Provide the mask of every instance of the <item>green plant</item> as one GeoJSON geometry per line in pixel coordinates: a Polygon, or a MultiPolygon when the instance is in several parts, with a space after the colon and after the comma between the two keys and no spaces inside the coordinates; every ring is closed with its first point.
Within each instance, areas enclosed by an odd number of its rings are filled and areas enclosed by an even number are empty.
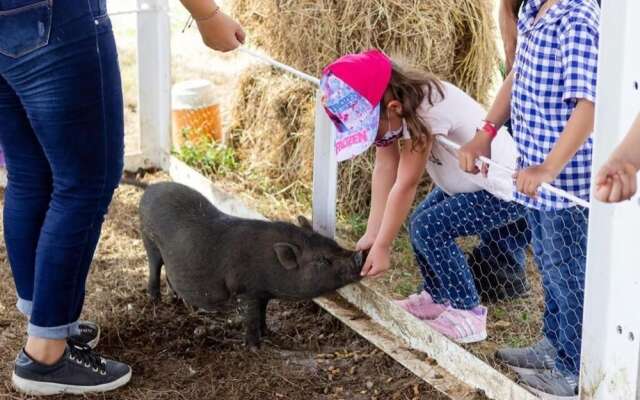
{"type": "Polygon", "coordinates": [[[344,224],[346,224],[349,228],[354,240],[358,240],[365,233],[367,225],[367,217],[360,215],[356,213],[346,213],[341,216],[344,224]]]}
{"type": "Polygon", "coordinates": [[[499,58],[498,64],[499,72],[503,80],[506,78],[506,64],[504,60],[500,59],[499,58]]]}
{"type": "Polygon", "coordinates": [[[217,142],[212,138],[201,135],[194,135],[202,139],[194,140],[190,140],[189,130],[185,129],[182,133],[185,138],[185,142],[174,154],[182,161],[209,176],[225,176],[237,170],[239,166],[238,160],[233,149],[217,142]]]}

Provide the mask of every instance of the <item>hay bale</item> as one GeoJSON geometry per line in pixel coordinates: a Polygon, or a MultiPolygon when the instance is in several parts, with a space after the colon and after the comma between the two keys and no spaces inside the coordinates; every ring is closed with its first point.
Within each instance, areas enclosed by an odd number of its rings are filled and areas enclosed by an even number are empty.
{"type": "Polygon", "coordinates": [[[343,54],[375,47],[382,49],[391,54],[399,54],[418,66],[454,83],[483,103],[487,102],[487,94],[493,83],[498,58],[493,21],[489,0],[369,0],[364,7],[362,0],[232,0],[232,11],[250,33],[253,43],[275,58],[313,75],[319,75],[323,66],[343,54]]]}
{"type": "Polygon", "coordinates": [[[315,86],[282,73],[270,67],[259,66],[248,69],[240,78],[233,113],[235,118],[231,126],[229,139],[247,173],[263,179],[264,187],[287,195],[304,196],[310,192],[312,179],[315,86]]]}

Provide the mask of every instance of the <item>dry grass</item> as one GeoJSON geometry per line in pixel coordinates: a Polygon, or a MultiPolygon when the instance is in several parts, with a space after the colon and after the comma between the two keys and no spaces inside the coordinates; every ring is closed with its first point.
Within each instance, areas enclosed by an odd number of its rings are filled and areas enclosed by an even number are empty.
{"type": "Polygon", "coordinates": [[[245,71],[241,78],[233,113],[235,119],[230,131],[230,143],[237,153],[246,172],[261,179],[267,179],[272,190],[280,191],[305,204],[309,204],[311,188],[313,161],[314,102],[315,90],[312,85],[276,71],[270,67],[259,66],[245,71]]]}

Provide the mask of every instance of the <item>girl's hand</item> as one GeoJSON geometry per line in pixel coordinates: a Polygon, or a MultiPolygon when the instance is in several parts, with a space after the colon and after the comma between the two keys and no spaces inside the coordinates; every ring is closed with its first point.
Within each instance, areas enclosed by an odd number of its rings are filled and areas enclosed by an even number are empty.
{"type": "Polygon", "coordinates": [[[376,238],[375,235],[371,235],[367,232],[360,238],[356,245],[356,251],[363,251],[371,249],[374,243],[376,238]]]}
{"type": "Polygon", "coordinates": [[[516,180],[516,185],[517,191],[533,198],[537,197],[537,192],[542,183],[549,183],[553,181],[558,174],[550,169],[544,164],[533,166],[516,172],[514,176],[516,180]]]}
{"type": "Polygon", "coordinates": [[[390,267],[390,247],[385,247],[373,245],[364,264],[361,274],[361,276],[378,277],[385,273],[390,267]]]}
{"type": "MultiPolygon", "coordinates": [[[[462,170],[469,173],[476,174],[480,172],[480,170],[476,164],[476,161],[482,156],[487,158],[491,158],[491,139],[486,132],[479,130],[471,141],[462,146],[458,152],[459,156],[459,165],[462,170]]],[[[486,165],[483,165],[482,171],[486,176],[487,170],[486,165]]]]}
{"type": "Polygon", "coordinates": [[[637,191],[636,175],[637,171],[633,164],[615,159],[610,159],[599,171],[596,177],[596,182],[595,197],[599,200],[606,203],[612,203],[619,202],[630,199],[637,191]]]}
{"type": "Polygon", "coordinates": [[[205,45],[215,50],[225,52],[233,50],[245,42],[245,34],[242,28],[237,22],[221,11],[218,11],[216,15],[211,18],[196,22],[205,45]]]}

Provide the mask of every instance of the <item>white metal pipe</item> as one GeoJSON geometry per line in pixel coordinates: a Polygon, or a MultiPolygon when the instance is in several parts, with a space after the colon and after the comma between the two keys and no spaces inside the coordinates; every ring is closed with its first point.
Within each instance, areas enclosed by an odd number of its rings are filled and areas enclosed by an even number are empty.
{"type": "MultiPolygon", "coordinates": [[[[571,201],[578,205],[586,208],[590,208],[590,203],[582,199],[563,190],[557,188],[547,183],[542,183],[541,188],[571,201]]],[[[482,156],[479,158],[481,163],[485,163],[491,166],[502,170],[512,175],[517,171],[500,164],[488,158],[482,156]]],[[[436,137],[439,142],[456,150],[460,149],[461,145],[460,145],[443,136],[439,135],[436,137]]]]}
{"type": "Polygon", "coordinates": [[[280,62],[274,59],[250,49],[245,47],[240,47],[238,50],[245,53],[250,55],[266,63],[284,70],[302,79],[306,80],[319,86],[320,82],[319,79],[280,62]]]}

